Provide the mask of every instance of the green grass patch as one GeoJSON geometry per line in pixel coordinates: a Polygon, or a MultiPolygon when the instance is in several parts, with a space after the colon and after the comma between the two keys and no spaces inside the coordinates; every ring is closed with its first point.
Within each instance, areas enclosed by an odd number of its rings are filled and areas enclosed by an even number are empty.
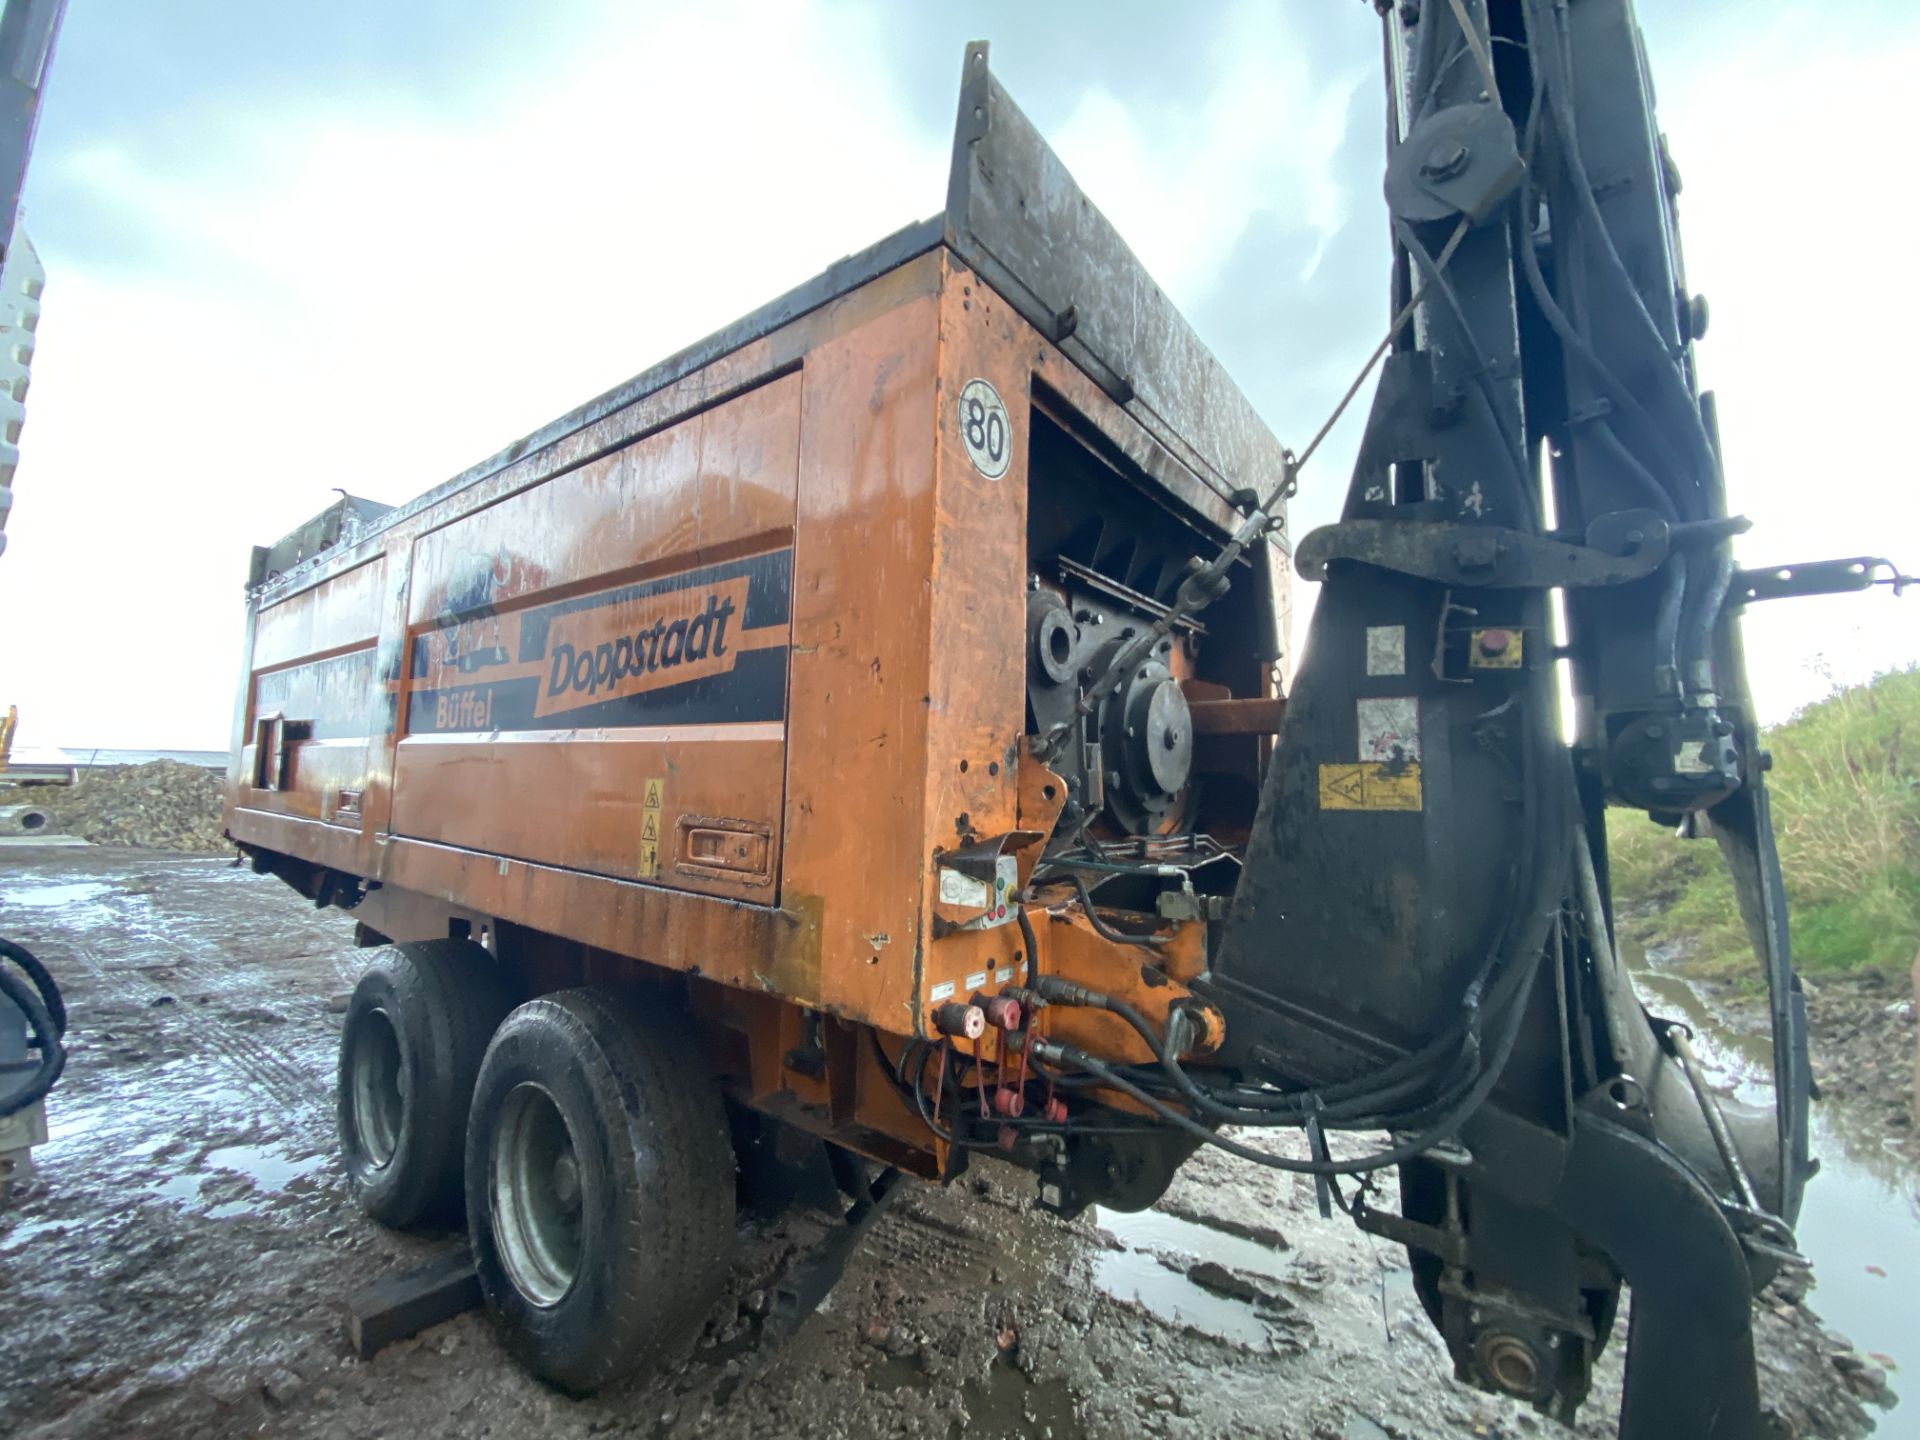
{"type": "MultiPolygon", "coordinates": [[[[1887,673],[1810,705],[1764,737],[1775,763],[1769,779],[1775,828],[1789,904],[1793,953],[1798,968],[1812,975],[1874,970],[1904,976],[1920,943],[1920,668],[1887,673]]],[[[1637,812],[1609,811],[1608,836],[1615,898],[1628,934],[1639,941],[1683,941],[1690,969],[1759,980],[1729,879],[1711,840],[1681,841],[1637,812]]]]}

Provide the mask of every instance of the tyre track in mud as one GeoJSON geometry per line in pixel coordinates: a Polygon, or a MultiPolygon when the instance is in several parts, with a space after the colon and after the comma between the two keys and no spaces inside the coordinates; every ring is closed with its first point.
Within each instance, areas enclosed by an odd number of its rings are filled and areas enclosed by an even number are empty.
{"type": "MultiPolygon", "coordinates": [[[[212,998],[206,1003],[180,1008],[175,1024],[190,1018],[194,1050],[217,1062],[229,1074],[211,1078],[231,1078],[250,1091],[265,1105],[286,1111],[300,1111],[314,1106],[324,1095],[325,1076],[262,1042],[250,1029],[258,1020],[233,1021],[212,998]]],[[[172,984],[164,985],[140,966],[103,964],[91,946],[81,943],[75,951],[102,981],[144,1000],[150,1009],[164,1005],[181,1006],[178,981],[203,979],[190,959],[170,968],[172,984]]]]}
{"type": "Polygon", "coordinates": [[[209,1060],[207,1080],[232,1082],[250,1094],[261,1109],[309,1121],[325,1107],[332,1079],[331,1056],[310,1043],[285,1049],[269,1043],[257,1033],[263,1024],[278,1026],[287,994],[268,989],[258,971],[226,962],[221,947],[192,923],[184,927],[198,945],[176,935],[181,922],[161,915],[146,892],[119,887],[42,910],[21,911],[0,902],[0,924],[38,944],[44,956],[79,966],[103,994],[144,1008],[157,1030],[185,1029],[190,1054],[209,1060]],[[155,964],[156,952],[168,958],[155,964]]]}
{"type": "MultiPolygon", "coordinates": [[[[247,889],[266,890],[276,902],[286,899],[279,881],[227,863],[193,870],[181,875],[183,893],[173,898],[171,922],[192,932],[205,951],[195,957],[204,963],[216,953],[223,966],[251,974],[261,960],[250,934],[238,932],[223,918],[229,906],[248,903],[247,889]]],[[[273,958],[282,963],[324,960],[336,981],[350,990],[364,968],[361,952],[352,945],[350,924],[339,911],[303,907],[294,911],[297,920],[279,925],[275,935],[284,948],[273,958]]],[[[178,942],[161,930],[153,931],[161,941],[178,947],[178,942]]],[[[285,911],[284,905],[275,905],[276,917],[285,911]]]]}

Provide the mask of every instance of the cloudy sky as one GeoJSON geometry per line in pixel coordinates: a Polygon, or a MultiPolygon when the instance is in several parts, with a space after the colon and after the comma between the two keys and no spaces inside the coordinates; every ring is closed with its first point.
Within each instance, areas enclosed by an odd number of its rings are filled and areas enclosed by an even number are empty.
{"type": "MultiPolygon", "coordinates": [[[[1303,444],[1376,339],[1386,317],[1378,29],[1364,0],[1275,0],[1266,4],[699,4],[389,0],[73,0],[53,67],[24,207],[49,275],[7,554],[0,561],[0,703],[18,703],[27,744],[224,747],[237,674],[248,546],[273,540],[330,502],[332,487],[396,503],[942,203],[962,44],[989,37],[997,73],[1286,441],[1303,444]]],[[[1644,7],[1663,120],[1686,179],[1682,213],[1691,279],[1713,304],[1702,368],[1719,393],[1734,502],[1757,520],[1742,552],[1750,563],[1883,551],[1920,568],[1920,493],[1896,438],[1912,410],[1909,188],[1892,181],[1920,55],[1920,6],[1692,0],[1644,7]]],[[[1920,657],[1920,595],[1897,604],[1884,593],[1767,609],[1748,622],[1759,702],[1771,720],[1842,681],[1920,657]]],[[[1365,399],[1304,477],[1295,533],[1335,516],[1365,399]]]]}

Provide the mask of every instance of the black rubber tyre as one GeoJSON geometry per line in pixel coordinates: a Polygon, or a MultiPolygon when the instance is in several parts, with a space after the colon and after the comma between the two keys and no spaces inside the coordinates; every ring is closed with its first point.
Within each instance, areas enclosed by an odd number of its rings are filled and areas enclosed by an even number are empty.
{"type": "Polygon", "coordinates": [[[529,1371],[571,1394],[590,1394],[646,1365],[670,1360],[692,1341],[724,1282],[733,1242],[735,1186],[727,1120],[719,1088],[677,1015],[647,1014],[604,990],[572,990],[536,999],[515,1010],[493,1036],[475,1089],[467,1136],[466,1181],[471,1246],[480,1284],[508,1348],[529,1371]]]}
{"type": "Polygon", "coordinates": [[[459,1219],[464,1198],[463,1171],[465,1125],[475,1080],[487,1042],[519,997],[491,954],[469,941],[446,940],[394,946],[376,956],[355,987],[346,1013],[340,1049],[337,1109],[341,1150],[351,1190],[364,1214],[389,1226],[404,1227],[428,1221],[459,1219]]]}

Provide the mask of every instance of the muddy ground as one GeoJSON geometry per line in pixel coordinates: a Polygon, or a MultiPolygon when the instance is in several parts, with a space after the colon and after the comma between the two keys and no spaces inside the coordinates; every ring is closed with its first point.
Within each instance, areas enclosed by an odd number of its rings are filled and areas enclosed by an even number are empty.
{"type": "MultiPolygon", "coordinates": [[[[1920,1026],[1911,990],[1876,972],[1857,976],[1803,977],[1812,1036],[1815,1077],[1824,1101],[1847,1112],[1848,1119],[1909,1160],[1920,1161],[1920,1115],[1915,1115],[1915,1048],[1920,1026]]],[[[1724,1013],[1760,1010],[1754,1001],[1722,1003],[1724,1013]]]]}
{"type": "MultiPolygon", "coordinates": [[[[1062,1222],[1030,1209],[1031,1178],[987,1162],[947,1190],[917,1186],[880,1219],[828,1304],[780,1349],[753,1345],[767,1281],[817,1227],[805,1214],[742,1228],[733,1283],[693,1358],[669,1372],[588,1401],[567,1400],[514,1370],[479,1314],[463,1316],[359,1364],[346,1346],[341,1299],[354,1289],[447,1249],[450,1238],[394,1235],[355,1212],[334,1161],[332,1085],[340,1001],[359,971],[347,920],[224,861],[122,850],[0,852],[0,931],[34,947],[62,981],[73,1017],[69,1071],[51,1103],[53,1139],[0,1213],[0,1418],[12,1436],[701,1436],[1272,1436],[1322,1440],[1566,1434],[1529,1411],[1460,1386],[1410,1292],[1402,1253],[1316,1212],[1310,1184],[1206,1151],[1154,1212],[1062,1222]]],[[[1858,1364],[1801,1304],[1775,1294],[1759,1310],[1763,1393],[1800,1435],[1858,1435],[1870,1426],[1833,1359],[1858,1364]]],[[[1608,1436],[1618,1398],[1620,1345],[1610,1346],[1578,1435],[1608,1436]]]]}

